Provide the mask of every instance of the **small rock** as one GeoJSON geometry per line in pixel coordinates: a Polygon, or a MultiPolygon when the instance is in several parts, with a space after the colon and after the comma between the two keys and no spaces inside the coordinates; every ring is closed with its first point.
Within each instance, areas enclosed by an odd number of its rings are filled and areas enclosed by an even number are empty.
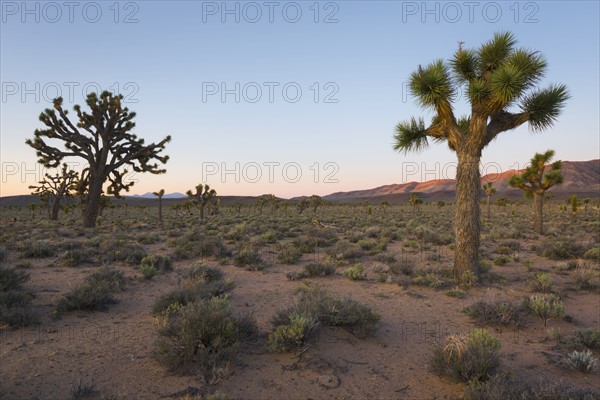
{"type": "Polygon", "coordinates": [[[337,376],[333,375],[320,375],[318,379],[318,383],[323,386],[329,388],[336,388],[339,386],[340,382],[339,378],[337,376]]]}

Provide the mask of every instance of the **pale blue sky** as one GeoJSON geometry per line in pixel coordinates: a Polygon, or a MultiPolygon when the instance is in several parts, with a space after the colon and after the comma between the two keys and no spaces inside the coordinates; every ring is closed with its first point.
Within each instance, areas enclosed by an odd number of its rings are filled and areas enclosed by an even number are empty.
{"type": "MultiPolygon", "coordinates": [[[[531,134],[526,127],[504,134],[483,152],[483,162],[491,172],[526,163],[533,153],[553,148],[560,160],[587,160],[600,158],[599,119],[599,6],[597,1],[470,2],[424,2],[360,1],[311,2],[272,2],[272,23],[265,2],[227,2],[227,7],[240,13],[223,14],[223,2],[166,1],[106,2],[78,2],[71,11],[62,3],[27,2],[27,11],[19,2],[1,1],[0,77],[2,82],[1,128],[2,196],[25,193],[36,177],[23,171],[35,169],[35,153],[23,143],[41,124],[36,118],[60,89],[69,109],[84,102],[83,87],[118,88],[138,116],[136,133],[151,142],[170,134],[174,137],[165,152],[171,156],[165,176],[137,175],[132,194],[161,189],[184,192],[201,181],[203,165],[240,171],[239,184],[233,172],[222,178],[220,172],[206,179],[221,194],[255,195],[269,192],[284,197],[360,189],[405,181],[452,177],[455,155],[444,145],[433,145],[421,154],[401,155],[392,151],[392,136],[396,123],[411,116],[431,116],[418,108],[406,93],[405,82],[417,65],[452,56],[460,40],[468,47],[476,47],[500,30],[511,30],[524,47],[542,51],[550,65],[544,84],[565,83],[573,96],[556,126],[541,134],[531,134]],[[233,95],[210,95],[207,91],[223,84],[234,91],[239,81],[239,104],[233,95]],[[267,163],[276,163],[271,183],[267,163]],[[262,178],[255,183],[256,166],[261,166],[262,178]],[[256,85],[262,90],[262,97],[255,103],[256,85]],[[293,102],[298,87],[303,91],[297,102],[293,102]],[[321,171],[315,184],[315,162],[321,171]],[[303,176],[294,180],[298,165],[303,176]],[[269,87],[273,87],[273,101],[269,102],[269,87]],[[303,14],[292,24],[299,8],[303,14]],[[338,102],[324,102],[325,95],[338,102]],[[281,89],[287,84],[287,99],[281,89]],[[313,99],[318,86],[319,100],[313,99]],[[257,5],[263,15],[257,18],[257,5]]],[[[466,111],[464,104],[457,104],[458,110],[466,111]]]]}

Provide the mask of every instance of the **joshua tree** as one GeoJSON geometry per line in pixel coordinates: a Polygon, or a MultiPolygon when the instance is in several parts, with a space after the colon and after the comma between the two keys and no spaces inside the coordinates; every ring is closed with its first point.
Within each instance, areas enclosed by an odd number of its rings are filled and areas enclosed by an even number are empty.
{"type": "Polygon", "coordinates": [[[198,184],[195,188],[196,192],[194,193],[190,190],[186,191],[187,196],[193,199],[194,203],[198,204],[200,211],[200,220],[203,221],[204,219],[204,211],[206,206],[216,197],[217,193],[214,189],[210,189],[209,185],[198,184]]]}
{"type": "Polygon", "coordinates": [[[494,188],[493,187],[493,181],[492,183],[491,181],[484,184],[483,185],[483,190],[486,196],[487,200],[487,219],[490,220],[491,216],[491,200],[492,196],[496,193],[496,189],[494,188]]]}
{"type": "Polygon", "coordinates": [[[277,197],[273,194],[269,194],[264,196],[265,197],[265,201],[269,203],[271,209],[271,213],[274,214],[275,212],[279,207],[279,203],[277,197]]]}
{"type": "Polygon", "coordinates": [[[296,206],[297,209],[300,214],[303,213],[304,210],[310,207],[310,203],[308,199],[306,197],[302,197],[296,206]]]}
{"type": "Polygon", "coordinates": [[[262,214],[262,211],[265,204],[267,203],[268,199],[267,197],[263,195],[264,196],[259,196],[256,200],[256,207],[258,208],[259,212],[259,214],[262,214]]]}
{"type": "Polygon", "coordinates": [[[35,203],[30,203],[32,204],[27,205],[27,208],[31,211],[32,219],[35,219],[36,211],[36,209],[37,207],[35,203]]]}
{"type": "Polygon", "coordinates": [[[572,215],[575,216],[579,210],[580,203],[577,197],[578,196],[574,194],[569,198],[571,207],[572,215]]]}
{"type": "Polygon", "coordinates": [[[51,220],[57,220],[61,202],[64,198],[71,197],[73,192],[76,190],[76,186],[78,179],[78,175],[76,171],[72,170],[68,170],[67,164],[63,164],[62,169],[54,175],[47,173],[45,174],[45,178],[38,182],[40,185],[32,185],[28,188],[34,190],[31,194],[38,194],[42,200],[46,201],[49,209],[49,216],[51,220]],[[50,202],[53,205],[50,207],[50,202]]]}
{"type": "Polygon", "coordinates": [[[159,210],[159,221],[162,222],[162,199],[165,193],[165,190],[163,189],[158,190],[160,191],[154,192],[153,191],[153,195],[157,196],[158,200],[159,210]]]}
{"type": "Polygon", "coordinates": [[[382,201],[380,205],[382,210],[385,215],[386,211],[386,210],[389,206],[389,202],[385,201],[382,201]]]}
{"type": "Polygon", "coordinates": [[[554,157],[554,150],[549,150],[542,154],[536,153],[532,159],[530,164],[521,175],[513,175],[509,181],[510,186],[524,190],[527,198],[533,198],[535,206],[535,220],[534,227],[539,234],[543,234],[543,204],[544,194],[551,186],[562,184],[563,178],[560,172],[561,166],[561,162],[557,161],[552,164],[549,171],[545,173],[545,166],[554,157]]]}
{"type": "Polygon", "coordinates": [[[417,211],[420,210],[420,206],[423,204],[423,200],[420,196],[419,194],[414,193],[409,196],[409,202],[412,206],[414,208],[412,209],[417,211]]]}
{"type": "Polygon", "coordinates": [[[516,41],[512,33],[496,33],[493,38],[476,50],[463,49],[461,42],[449,64],[440,59],[424,67],[419,66],[410,78],[410,91],[422,107],[435,113],[430,125],[426,127],[423,119],[412,119],[398,124],[396,128],[394,149],[405,152],[418,151],[427,147],[429,137],[436,142],[446,142],[451,150],[456,152],[458,160],[456,179],[455,236],[456,243],[453,274],[456,278],[469,270],[479,274],[480,216],[480,174],[479,167],[482,150],[502,132],[514,129],[527,122],[535,132],[552,126],[569,96],[565,85],[553,85],[544,89],[538,89],[537,85],[545,73],[547,64],[539,52],[515,48],[516,41]],[[470,104],[470,115],[459,118],[455,115],[453,105],[459,90],[463,89],[470,104]],[[512,106],[519,106],[519,111],[511,111],[512,106]]]}
{"type": "Polygon", "coordinates": [[[315,213],[316,214],[318,207],[324,204],[324,201],[320,196],[316,195],[312,195],[310,198],[310,202],[313,209],[313,213],[315,213]]]}
{"type": "Polygon", "coordinates": [[[83,220],[84,227],[94,227],[98,215],[104,182],[109,182],[107,193],[118,197],[122,190],[128,191],[134,182],[124,182],[124,178],[128,172],[126,167],[130,167],[136,172],[165,173],[164,169],[159,169],[159,164],[167,162],[168,156],[159,155],[170,140],[169,135],[158,143],[144,145],[144,140],[131,133],[136,124],[132,121],[136,114],[121,106],[122,95],[115,96],[106,90],[99,97],[94,93],[88,94],[86,102],[92,113],[83,112],[78,104],[73,107],[79,121],[74,123],[67,116],[68,111],[62,108],[63,99],[59,97],[53,100],[53,109],[47,109],[41,113],[39,118],[49,129],[38,129],[34,132],[35,137],[26,141],[28,145],[35,149],[40,163],[47,167],[57,167],[64,158],[75,157],[81,158],[88,165],[83,173],[82,181],[86,184],[87,189],[84,201],[83,220]],[[46,139],[63,141],[64,149],[52,146],[46,139]]]}

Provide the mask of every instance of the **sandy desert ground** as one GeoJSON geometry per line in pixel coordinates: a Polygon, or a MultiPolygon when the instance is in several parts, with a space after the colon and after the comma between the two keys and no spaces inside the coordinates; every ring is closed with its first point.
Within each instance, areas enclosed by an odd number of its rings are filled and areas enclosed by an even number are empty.
{"type": "MultiPolygon", "coordinates": [[[[429,364],[435,347],[443,345],[448,334],[467,334],[481,325],[500,341],[500,366],[495,374],[522,377],[531,381],[543,379],[587,390],[600,390],[599,370],[586,373],[571,369],[565,361],[567,354],[584,348],[573,340],[575,332],[600,326],[600,216],[597,205],[591,205],[574,215],[562,209],[563,202],[546,205],[546,236],[536,235],[532,228],[531,203],[493,208],[491,220],[484,220],[481,255],[485,271],[476,287],[451,279],[453,205],[426,204],[416,211],[408,205],[378,206],[325,205],[314,212],[265,208],[261,213],[247,205],[239,212],[227,206],[201,224],[196,213],[164,209],[164,222],[158,223],[156,208],[106,209],[96,230],[84,230],[74,211],[53,223],[39,211],[34,220],[28,209],[2,208],[1,265],[29,276],[17,291],[30,300],[30,308],[38,313],[26,327],[7,323],[8,308],[2,308],[0,392],[1,399],[138,399],[189,398],[274,399],[453,399],[465,397],[466,384],[432,372],[429,364]],[[161,296],[185,285],[191,266],[218,268],[235,286],[228,294],[234,314],[252,316],[258,327],[258,335],[238,345],[235,360],[217,383],[208,386],[200,376],[171,373],[155,356],[160,318],[152,309],[161,296]],[[271,320],[280,309],[293,304],[297,288],[321,288],[334,298],[356,300],[381,316],[374,334],[361,339],[341,327],[324,327],[294,350],[276,353],[269,348],[267,336],[275,330],[271,320]],[[104,266],[123,272],[125,279],[123,289],[112,294],[116,302],[98,311],[78,310],[57,313],[58,303],[90,274],[104,266]],[[479,301],[490,303],[505,301],[515,306],[519,324],[490,324],[478,322],[462,310],[479,301]],[[540,290],[555,293],[565,305],[565,318],[548,320],[548,326],[522,306],[524,299],[540,290]],[[173,270],[155,274],[140,269],[140,259],[149,254],[170,258],[173,270]],[[312,263],[332,265],[336,272],[325,276],[290,277],[312,263]],[[343,272],[361,263],[366,277],[351,281],[343,272]],[[552,279],[548,287],[535,286],[540,272],[552,279]],[[251,249],[255,258],[246,264],[240,253],[251,249]]],[[[599,339],[590,345],[594,358],[600,355],[599,339]]]]}

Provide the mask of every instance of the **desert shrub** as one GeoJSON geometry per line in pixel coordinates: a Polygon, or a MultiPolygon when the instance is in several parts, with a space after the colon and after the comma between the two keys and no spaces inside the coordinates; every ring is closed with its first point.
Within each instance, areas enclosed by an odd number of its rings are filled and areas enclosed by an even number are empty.
{"type": "Polygon", "coordinates": [[[546,380],[542,378],[532,379],[518,375],[514,376],[504,375],[496,375],[486,382],[480,384],[467,386],[465,390],[465,396],[466,400],[505,400],[509,399],[530,400],[594,400],[600,398],[600,392],[596,389],[580,389],[561,381],[551,380],[546,380]]]}
{"type": "Polygon", "coordinates": [[[563,261],[559,262],[553,266],[553,268],[559,271],[566,271],[573,270],[578,266],[578,262],[575,260],[569,260],[567,261],[563,261]]]}
{"type": "Polygon", "coordinates": [[[468,270],[462,273],[459,278],[459,282],[460,286],[466,289],[468,289],[472,288],[476,286],[478,280],[476,275],[472,271],[468,270]]]}
{"type": "Polygon", "coordinates": [[[350,299],[339,300],[330,296],[324,291],[320,289],[302,289],[298,291],[295,303],[291,306],[279,311],[272,320],[274,332],[269,335],[270,346],[277,351],[288,351],[295,347],[297,348],[303,344],[317,331],[320,326],[334,326],[341,327],[359,337],[365,337],[374,333],[380,317],[368,307],[350,299]]]}
{"type": "Polygon", "coordinates": [[[222,279],[224,274],[220,269],[212,267],[208,267],[201,264],[196,263],[191,266],[188,272],[188,277],[194,279],[201,279],[206,282],[218,281],[222,279]]]}
{"type": "Polygon", "coordinates": [[[438,374],[449,376],[457,380],[465,382],[477,382],[487,380],[495,371],[500,364],[500,360],[498,352],[501,346],[500,341],[491,335],[485,330],[481,329],[475,329],[468,336],[462,335],[452,335],[447,337],[445,347],[436,347],[430,360],[430,365],[433,371],[438,374]]]}
{"type": "Polygon", "coordinates": [[[550,319],[562,319],[565,314],[565,309],[564,304],[556,294],[533,294],[528,297],[525,302],[526,307],[532,312],[539,316],[546,327],[547,325],[547,321],[550,319]]]}
{"type": "Polygon", "coordinates": [[[309,277],[318,276],[322,276],[334,274],[336,270],[336,265],[332,262],[325,261],[321,263],[310,263],[304,266],[304,270],[309,277]]]}
{"type": "Polygon", "coordinates": [[[311,226],[305,229],[304,233],[316,247],[320,247],[321,248],[330,246],[337,242],[338,240],[336,232],[334,229],[328,228],[322,229],[315,226],[311,226]]]}
{"type": "Polygon", "coordinates": [[[343,272],[344,276],[351,280],[362,280],[366,279],[366,273],[364,270],[364,266],[360,263],[358,263],[353,266],[347,269],[343,272]]]}
{"type": "Polygon", "coordinates": [[[397,274],[401,273],[408,276],[412,275],[415,269],[415,265],[413,261],[407,257],[401,257],[397,262],[390,264],[390,272],[397,274]]]}
{"type": "Polygon", "coordinates": [[[495,257],[494,260],[494,264],[500,266],[506,265],[507,264],[513,260],[510,257],[502,255],[495,257]]]}
{"type": "Polygon", "coordinates": [[[420,268],[414,271],[411,283],[421,286],[425,286],[438,289],[450,286],[450,279],[449,281],[451,271],[434,268],[420,268]]]}
{"type": "Polygon", "coordinates": [[[159,319],[158,338],[155,349],[155,357],[171,372],[198,375],[202,377],[207,384],[213,384],[224,378],[235,359],[239,344],[256,336],[258,331],[255,323],[250,317],[237,317],[233,315],[229,302],[226,298],[215,298],[200,300],[185,306],[175,305],[163,311],[159,319]]]}
{"type": "Polygon", "coordinates": [[[239,267],[249,267],[253,269],[263,269],[263,262],[258,250],[252,243],[247,243],[242,245],[238,252],[234,257],[234,264],[239,267]]]}
{"type": "Polygon", "coordinates": [[[27,293],[21,292],[22,284],[28,280],[29,276],[21,271],[17,271],[12,268],[0,266],[0,322],[6,323],[12,326],[27,326],[38,322],[39,314],[34,308],[31,303],[31,296],[27,293]]]}
{"type": "Polygon", "coordinates": [[[315,319],[315,315],[296,315],[290,315],[288,323],[276,327],[275,331],[268,335],[269,348],[273,351],[278,352],[285,352],[294,349],[298,350],[307,339],[317,328],[319,322],[315,319]]]}
{"type": "Polygon", "coordinates": [[[117,261],[122,261],[135,266],[139,265],[142,259],[147,255],[144,249],[138,244],[130,240],[115,238],[108,238],[101,241],[98,245],[98,251],[100,255],[100,261],[106,263],[111,263],[117,261]]]}
{"type": "Polygon", "coordinates": [[[171,307],[176,306],[185,306],[200,300],[204,300],[216,297],[222,297],[231,291],[235,286],[234,282],[227,279],[223,280],[223,273],[220,269],[206,266],[199,264],[193,264],[187,275],[187,279],[183,281],[180,288],[164,294],[159,297],[155,302],[153,306],[153,314],[159,314],[171,307]]]}
{"type": "Polygon", "coordinates": [[[281,246],[280,245],[278,256],[278,261],[284,264],[294,264],[298,262],[303,255],[303,251],[293,243],[287,243],[281,246]]]}
{"type": "Polygon", "coordinates": [[[171,259],[167,256],[156,255],[150,254],[142,259],[140,263],[139,270],[142,275],[145,279],[150,279],[156,275],[160,273],[164,273],[173,269],[171,259]]]}
{"type": "Polygon", "coordinates": [[[539,244],[534,247],[535,252],[539,255],[555,260],[560,259],[576,258],[582,256],[586,249],[580,244],[573,241],[548,239],[539,244]]]}
{"type": "Polygon", "coordinates": [[[212,257],[210,256],[220,257],[224,255],[225,249],[220,238],[216,236],[205,235],[198,231],[194,230],[186,233],[180,237],[173,240],[169,243],[174,249],[172,255],[174,259],[186,260],[198,257],[212,257]]]}
{"type": "Polygon", "coordinates": [[[363,254],[362,249],[357,245],[351,243],[347,241],[338,241],[327,253],[332,257],[337,260],[354,260],[360,258],[363,254]]]}
{"type": "Polygon", "coordinates": [[[462,311],[475,320],[478,325],[497,326],[519,326],[520,320],[521,307],[518,306],[510,302],[501,301],[493,302],[488,302],[481,300],[467,307],[462,311]]]}
{"type": "Polygon", "coordinates": [[[375,257],[375,260],[383,263],[390,264],[394,263],[397,261],[395,255],[390,253],[380,252],[382,253],[378,253],[375,257]]]}
{"type": "Polygon", "coordinates": [[[233,227],[225,233],[224,238],[228,240],[240,241],[248,236],[248,230],[246,225],[244,224],[238,224],[233,227]]]}
{"type": "Polygon", "coordinates": [[[534,275],[530,282],[532,288],[535,292],[548,293],[553,292],[556,288],[552,281],[551,277],[547,273],[539,272],[534,274],[534,275]]]}
{"type": "Polygon", "coordinates": [[[458,287],[454,287],[446,292],[445,294],[450,297],[459,298],[464,298],[466,294],[465,293],[465,292],[458,287]]]}
{"type": "Polygon", "coordinates": [[[112,293],[116,291],[123,290],[125,279],[123,273],[115,269],[107,267],[103,267],[87,276],[83,283],[77,286],[63,296],[59,301],[56,307],[56,311],[58,314],[69,311],[78,310],[103,310],[107,308],[109,304],[115,303],[112,293]]]}
{"type": "Polygon", "coordinates": [[[589,349],[600,350],[600,329],[596,328],[588,328],[586,329],[578,330],[574,332],[569,341],[569,343],[576,348],[585,348],[589,349]]]}
{"type": "Polygon", "coordinates": [[[334,274],[336,270],[336,265],[332,262],[329,261],[321,263],[310,263],[304,266],[302,271],[294,273],[287,273],[286,275],[289,280],[294,280],[303,279],[311,277],[324,276],[334,274]]]}
{"type": "Polygon", "coordinates": [[[21,254],[22,258],[43,258],[50,257],[55,255],[55,250],[53,246],[49,242],[45,240],[40,240],[38,241],[28,241],[24,243],[21,247],[21,254]]]}
{"type": "Polygon", "coordinates": [[[82,399],[91,396],[96,390],[95,382],[93,380],[89,381],[83,381],[79,379],[78,383],[71,386],[71,398],[74,400],[82,399]]]}
{"type": "Polygon", "coordinates": [[[589,373],[597,369],[598,364],[598,360],[594,357],[590,350],[586,350],[582,351],[574,351],[568,354],[564,360],[564,363],[571,368],[578,371],[585,373],[589,373]]]}
{"type": "Polygon", "coordinates": [[[70,245],[65,252],[61,257],[61,263],[65,265],[70,267],[74,267],[89,261],[89,249],[83,248],[80,246],[70,245]]]}
{"type": "Polygon", "coordinates": [[[137,238],[138,242],[142,244],[148,244],[146,245],[158,243],[161,239],[159,235],[151,233],[144,233],[137,236],[137,238]]]}
{"type": "Polygon", "coordinates": [[[5,266],[0,266],[0,291],[3,292],[12,291],[21,289],[23,283],[29,280],[29,276],[26,272],[9,267],[5,266]]]}
{"type": "Polygon", "coordinates": [[[271,230],[261,235],[261,239],[266,243],[272,244],[276,242],[282,238],[282,234],[280,232],[271,230]]]}
{"type": "Polygon", "coordinates": [[[574,285],[577,289],[588,290],[595,290],[600,288],[600,271],[597,267],[583,263],[579,263],[575,269],[573,273],[573,277],[574,285]]]}
{"type": "Polygon", "coordinates": [[[586,259],[594,260],[600,262],[600,247],[594,247],[589,249],[582,255],[586,259]]]}

